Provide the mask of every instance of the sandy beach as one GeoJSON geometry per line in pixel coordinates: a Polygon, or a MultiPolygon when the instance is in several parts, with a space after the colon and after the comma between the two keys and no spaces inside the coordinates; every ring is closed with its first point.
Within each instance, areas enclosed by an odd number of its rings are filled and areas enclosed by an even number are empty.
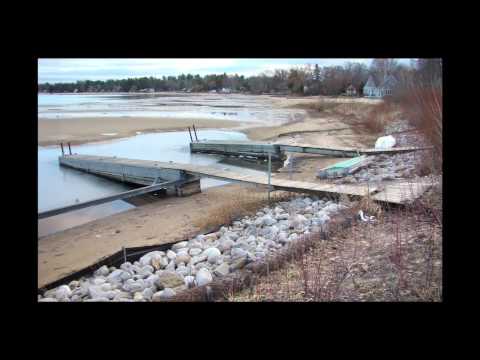
{"type": "MultiPolygon", "coordinates": [[[[117,251],[123,246],[127,247],[158,244],[184,239],[202,230],[194,223],[208,216],[209,211],[229,204],[242,185],[230,185],[221,187],[208,189],[198,194],[183,198],[170,197],[131,210],[50,235],[38,241],[38,283],[39,287],[93,264],[101,258],[117,251]]],[[[357,147],[366,147],[374,145],[375,137],[353,131],[350,125],[343,122],[341,116],[308,111],[304,117],[295,119],[281,126],[259,127],[251,123],[247,125],[231,121],[213,120],[195,120],[195,126],[199,128],[234,128],[242,130],[253,140],[266,140],[291,144],[305,143],[322,146],[357,147]]],[[[181,130],[192,124],[192,120],[167,119],[141,118],[104,118],[100,119],[84,119],[80,122],[72,119],[56,119],[39,121],[39,145],[57,144],[61,140],[74,143],[96,141],[133,135],[138,131],[143,132],[181,130]],[[118,133],[110,137],[97,135],[101,133],[118,133]],[[85,120],[91,125],[85,127],[85,120]]],[[[295,172],[291,175],[281,171],[274,175],[279,178],[292,176],[293,180],[319,181],[315,176],[315,172],[320,168],[338,161],[338,158],[295,154],[295,172]]],[[[312,103],[319,98],[298,99],[294,98],[280,98],[275,100],[276,106],[285,107],[300,103],[312,103]]]]}
{"type": "Polygon", "coordinates": [[[108,140],[118,138],[122,138],[136,135],[139,132],[144,133],[174,131],[186,131],[188,126],[194,124],[197,129],[226,129],[230,128],[241,127],[243,124],[239,122],[227,120],[205,119],[189,119],[167,118],[141,117],[101,117],[97,118],[91,117],[77,117],[79,118],[59,119],[39,119],[38,124],[38,145],[43,146],[56,145],[62,142],[70,142],[73,144],[78,144],[108,140]]]}

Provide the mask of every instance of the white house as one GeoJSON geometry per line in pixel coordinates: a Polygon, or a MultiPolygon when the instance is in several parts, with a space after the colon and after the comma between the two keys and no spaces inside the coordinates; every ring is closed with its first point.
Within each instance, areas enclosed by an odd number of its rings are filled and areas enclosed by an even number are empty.
{"type": "Polygon", "coordinates": [[[367,82],[364,87],[363,92],[364,96],[369,97],[382,97],[386,95],[392,95],[395,87],[398,82],[393,75],[385,75],[383,80],[376,78],[371,74],[367,82]]]}

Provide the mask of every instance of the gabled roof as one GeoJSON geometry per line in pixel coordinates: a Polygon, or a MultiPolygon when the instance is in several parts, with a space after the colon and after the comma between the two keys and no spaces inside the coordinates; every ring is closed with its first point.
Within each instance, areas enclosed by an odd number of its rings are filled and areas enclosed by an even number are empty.
{"type": "Polygon", "coordinates": [[[397,82],[396,78],[392,75],[387,75],[389,76],[386,76],[381,86],[381,87],[392,88],[397,84],[397,82]]]}
{"type": "Polygon", "coordinates": [[[370,75],[366,84],[365,83],[365,87],[375,87],[377,86],[374,78],[373,75],[370,75]]]}
{"type": "Polygon", "coordinates": [[[393,75],[388,75],[382,78],[380,75],[375,76],[374,74],[371,74],[368,79],[367,84],[366,82],[365,87],[375,87],[384,88],[384,87],[388,88],[392,88],[396,85],[398,81],[396,79],[393,75]]]}

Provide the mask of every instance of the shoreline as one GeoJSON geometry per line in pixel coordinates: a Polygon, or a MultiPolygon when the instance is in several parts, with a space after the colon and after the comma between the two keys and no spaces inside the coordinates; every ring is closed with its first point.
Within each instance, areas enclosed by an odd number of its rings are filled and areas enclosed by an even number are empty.
{"type": "Polygon", "coordinates": [[[187,131],[187,127],[195,124],[196,129],[205,129],[228,130],[241,129],[247,125],[243,122],[228,120],[206,119],[198,119],[139,117],[124,118],[120,117],[110,117],[98,118],[81,117],[69,119],[50,119],[44,118],[38,120],[38,146],[46,146],[59,145],[60,142],[69,142],[73,145],[106,141],[114,139],[125,138],[140,135],[136,132],[143,134],[160,132],[187,131]]]}
{"type": "MultiPolygon", "coordinates": [[[[38,286],[48,283],[96,262],[99,258],[109,255],[123,246],[137,246],[150,245],[175,240],[181,240],[199,230],[191,223],[207,218],[210,210],[229,205],[244,187],[235,183],[209,189],[201,193],[183,198],[172,197],[103,218],[44,237],[38,243],[38,286]],[[116,228],[122,232],[115,233],[116,228]],[[102,239],[99,243],[98,234],[102,239]]],[[[307,143],[325,146],[353,147],[357,144],[374,142],[371,136],[334,132],[340,125],[350,127],[334,114],[309,112],[305,110],[303,117],[292,116],[291,120],[283,124],[271,126],[255,123],[241,123],[229,121],[226,130],[239,131],[244,132],[251,140],[275,140],[281,134],[283,143],[307,143]],[[296,135],[301,130],[310,130],[315,132],[296,135]]],[[[291,180],[316,181],[315,172],[320,167],[338,161],[338,159],[329,157],[303,158],[304,154],[296,154],[295,171],[291,180]]],[[[136,135],[135,131],[150,132],[162,132],[184,130],[193,123],[191,119],[184,120],[185,128],[181,129],[178,124],[179,119],[175,119],[175,126],[167,126],[160,129],[146,128],[138,130],[138,124],[122,133],[116,129],[106,129],[100,132],[118,132],[115,136],[97,138],[97,141],[107,141],[123,137],[136,135]]],[[[273,105],[282,108],[299,102],[287,99],[281,99],[273,105]]],[[[200,129],[215,128],[211,120],[194,126],[200,129]]],[[[288,178],[288,174],[280,171],[275,175],[279,178],[288,178]]],[[[73,144],[88,140],[85,135],[83,139],[68,140],[73,144]]],[[[64,121],[71,125],[71,118],[64,121]]],[[[53,145],[59,144],[50,139],[53,145]]],[[[51,120],[58,123],[59,120],[51,120]]]]}

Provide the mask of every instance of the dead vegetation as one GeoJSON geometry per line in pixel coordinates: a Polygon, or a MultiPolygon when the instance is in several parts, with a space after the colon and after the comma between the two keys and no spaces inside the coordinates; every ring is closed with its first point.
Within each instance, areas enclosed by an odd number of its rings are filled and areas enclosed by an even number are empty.
{"type": "MultiPolygon", "coordinates": [[[[204,229],[209,229],[217,227],[224,224],[229,224],[239,217],[254,214],[259,208],[269,205],[267,189],[259,187],[247,186],[248,187],[243,187],[237,191],[226,193],[225,198],[221,205],[204,215],[206,216],[194,222],[194,224],[197,228],[204,229]]],[[[293,194],[288,192],[280,191],[275,191],[270,193],[270,201],[272,203],[289,199],[293,194]]]]}
{"type": "MultiPolygon", "coordinates": [[[[299,256],[285,263],[278,270],[272,271],[250,288],[230,295],[230,301],[402,301],[442,301],[442,226],[434,214],[439,208],[427,208],[427,203],[419,202],[408,208],[398,208],[384,213],[372,223],[357,221],[350,227],[336,230],[328,240],[312,240],[312,247],[299,256]]],[[[438,197],[441,193],[437,188],[429,196],[438,197]]],[[[369,205],[370,201],[364,200],[360,205],[369,205]]]]}

